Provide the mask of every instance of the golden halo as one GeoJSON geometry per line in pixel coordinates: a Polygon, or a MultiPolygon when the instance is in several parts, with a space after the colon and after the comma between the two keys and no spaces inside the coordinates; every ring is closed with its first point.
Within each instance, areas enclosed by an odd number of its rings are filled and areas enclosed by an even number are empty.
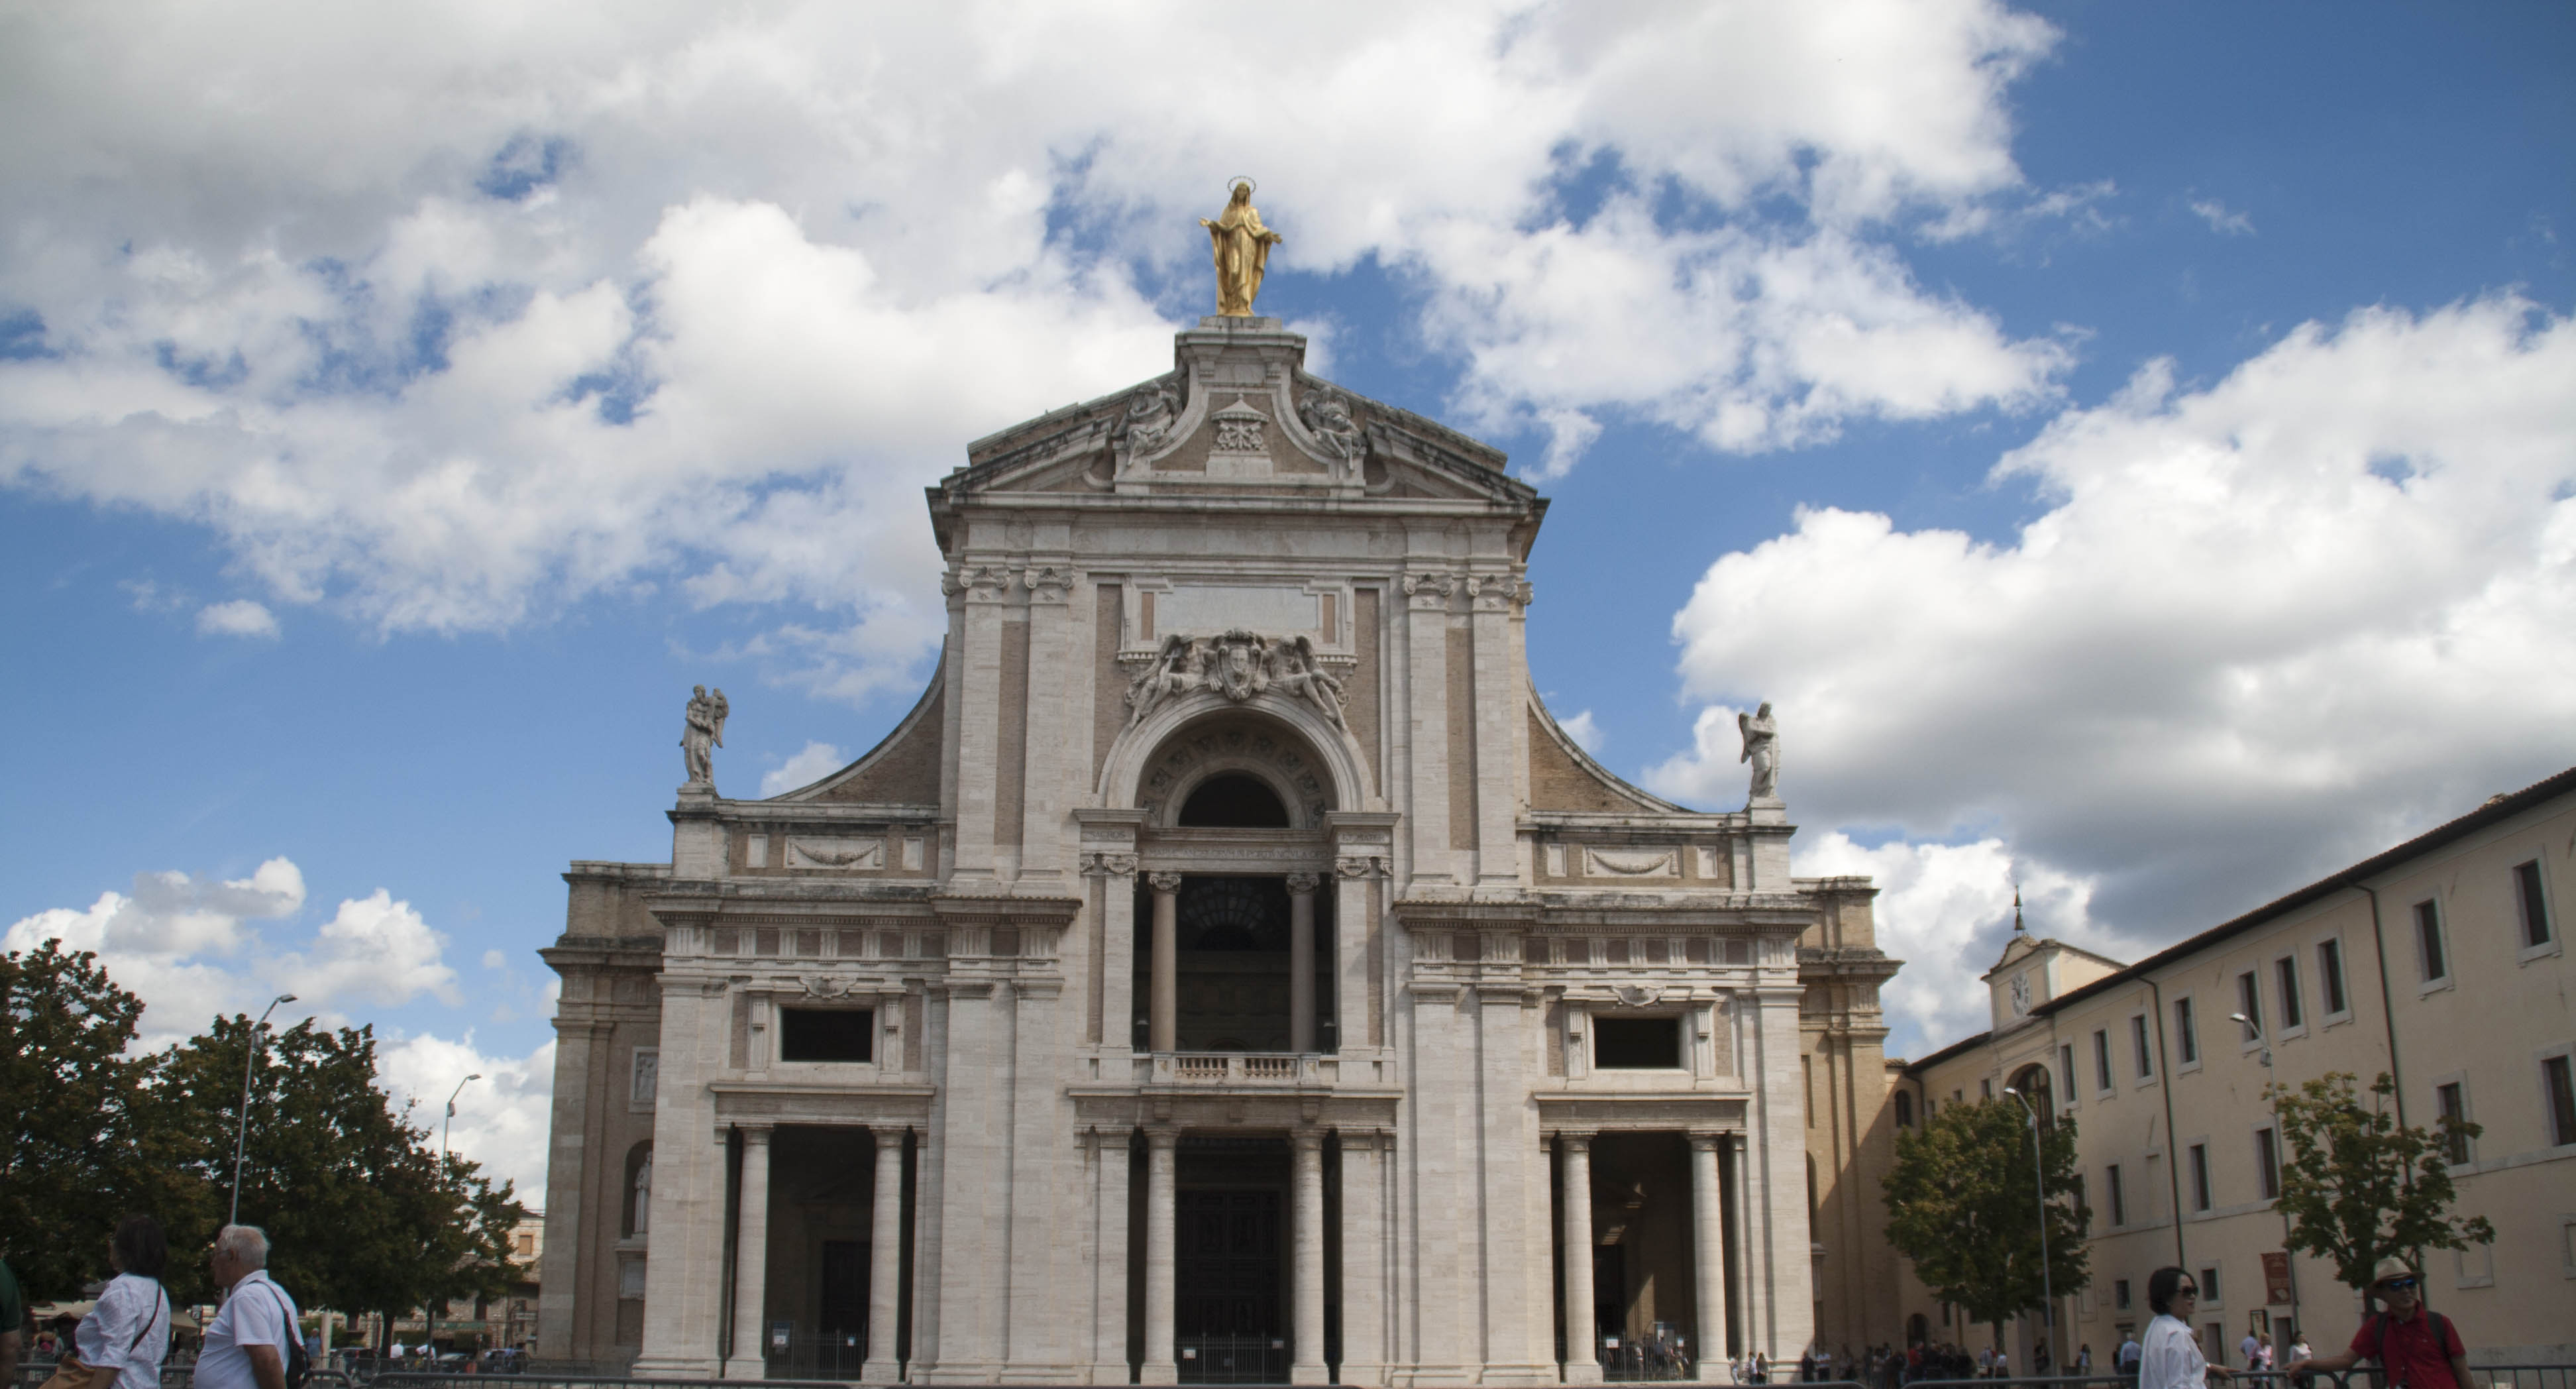
{"type": "Polygon", "coordinates": [[[1239,184],[1249,185],[1253,191],[1257,193],[1258,187],[1257,180],[1247,175],[1238,175],[1230,178],[1226,185],[1230,196],[1233,188],[1239,184]]]}

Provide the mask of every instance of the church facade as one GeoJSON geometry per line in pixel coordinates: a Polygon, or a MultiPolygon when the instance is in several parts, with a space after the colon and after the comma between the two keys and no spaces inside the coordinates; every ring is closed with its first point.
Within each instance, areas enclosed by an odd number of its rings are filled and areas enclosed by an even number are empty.
{"type": "MultiPolygon", "coordinates": [[[[945,561],[950,625],[931,688],[882,745],[820,782],[769,800],[725,798],[697,768],[673,807],[669,862],[571,864],[567,930],[544,955],[561,976],[540,1354],[667,1375],[973,1383],[1526,1384],[1599,1381],[1604,1359],[1776,1357],[1897,1339],[1897,1285],[1876,1190],[1893,1148],[1877,989],[1897,968],[1875,948],[1868,881],[1790,876],[1791,823],[1767,776],[1742,810],[1693,812],[1621,782],[1568,738],[1533,690],[1524,656],[1528,558],[1548,505],[1489,446],[1306,374],[1303,341],[1271,319],[1226,315],[1178,334],[1173,373],[982,439],[927,499],[945,561]]],[[[1757,775],[1777,752],[1757,725],[1757,775]]]]}

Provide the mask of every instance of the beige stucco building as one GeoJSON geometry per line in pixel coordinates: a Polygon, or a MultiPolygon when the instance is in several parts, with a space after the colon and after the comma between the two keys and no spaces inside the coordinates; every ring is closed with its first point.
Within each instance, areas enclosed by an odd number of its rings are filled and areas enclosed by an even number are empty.
{"type": "Polygon", "coordinates": [[[1531,688],[1522,640],[1544,501],[1483,444],[1307,375],[1303,341],[1270,319],[1210,318],[1178,336],[1172,374],[981,439],[927,502],[948,567],[949,629],[931,688],[882,746],[818,783],[769,800],[731,799],[695,779],[678,794],[669,862],[572,864],[567,930],[545,956],[561,976],[540,1352],[679,1376],[784,1371],[887,1382],[1165,1383],[1253,1371],[1301,1383],[1530,1384],[1598,1379],[1595,1346],[1668,1329],[1696,1356],[1895,1339],[1899,1272],[1879,1249],[1878,1183],[1893,1143],[1877,990],[1897,966],[1876,950],[1867,880],[1791,878],[1787,808],[1763,781],[1741,809],[1693,812],[1619,782],[1569,740],[1531,688]]]}
{"type": "MultiPolygon", "coordinates": [[[[2461,1215],[2485,1215],[2498,1234],[2492,1247],[2431,1253],[2424,1271],[2430,1304],[2453,1318],[2477,1361],[2568,1364],[2576,1355],[2576,977],[2565,950],[2566,906],[2576,894],[2576,770],[2490,802],[2451,822],[2128,967],[2055,941],[2017,935],[1992,970],[1993,1027],[1909,1066],[1894,1108],[1900,1121],[2014,1088],[2075,1121],[2091,1227],[2091,1287],[2059,1304],[2056,1361],[2089,1344],[2100,1367],[2128,1329],[2145,1330],[2147,1275],[2168,1263],[2197,1273],[2204,1352],[2238,1366],[2245,1333],[2303,1327],[2319,1351],[2341,1350],[2358,1324],[2360,1303],[2327,1263],[2299,1255],[2285,1284],[2267,1281],[2263,1256],[2284,1250],[2282,1218],[2274,1208],[2279,1150],[2263,1088],[2338,1072],[2395,1076],[2403,1119],[2421,1126],[2447,1110],[2484,1126],[2452,1167],[2461,1215]]],[[[1903,1294],[1909,1326],[1935,1338],[1983,1345],[1984,1330],[1954,1326],[1907,1269],[1903,1294]]],[[[2038,1325],[2031,1317],[2015,1330],[2015,1365],[2028,1368],[2038,1325]]]]}

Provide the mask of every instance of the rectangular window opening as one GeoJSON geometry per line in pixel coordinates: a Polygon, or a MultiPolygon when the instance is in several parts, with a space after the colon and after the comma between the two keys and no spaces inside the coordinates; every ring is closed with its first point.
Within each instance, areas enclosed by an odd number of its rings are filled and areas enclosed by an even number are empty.
{"type": "Polygon", "coordinates": [[[2106,1030],[2096,1030],[2093,1035],[2097,1090],[2109,1091],[2113,1084],[2111,1058],[2106,1030]]]}
{"type": "Polygon", "coordinates": [[[2193,1003],[2189,997],[2178,998],[2173,1005],[2177,1048],[2181,1063],[2185,1065],[2195,1064],[2199,1061],[2193,1003]]]}
{"type": "Polygon", "coordinates": [[[2200,1302],[2205,1306],[2220,1304],[2222,1300],[2222,1290],[2220,1280],[2220,1270],[2216,1267],[2203,1267],[2199,1273],[2200,1302]]]}
{"type": "Polygon", "coordinates": [[[2565,1054],[2547,1058],[2543,1063],[2544,1082],[2549,1110],[2552,1146],[2576,1145],[2576,1073],[2571,1073],[2571,1058],[2565,1054]]]}
{"type": "Polygon", "coordinates": [[[2114,1305],[2116,1310],[2125,1311],[2132,1309],[2132,1296],[2130,1279],[2117,1279],[2114,1283],[2114,1305]]]}
{"type": "Polygon", "coordinates": [[[861,1009],[816,1009],[788,1008],[780,1010],[780,1058],[789,1062],[863,1063],[872,1060],[873,1010],[861,1009]]]}
{"type": "Polygon", "coordinates": [[[2284,956],[2276,961],[2276,984],[2280,999],[2280,1015],[2284,1029],[2295,1029],[2304,1025],[2296,956],[2284,956]]]}
{"type": "Polygon", "coordinates": [[[2416,930],[2422,981],[2430,985],[2448,978],[2448,972],[2437,904],[2428,900],[2416,904],[2413,909],[2416,930]]]}
{"type": "Polygon", "coordinates": [[[1643,1018],[1594,1017],[1591,1024],[1594,1039],[1596,1067],[1603,1069],[1675,1069],[1681,1065],[1679,1017],[1643,1018]]]}
{"type": "MultiPolygon", "coordinates": [[[[2194,1211],[2204,1212],[2212,1208],[2213,1203],[2206,1144],[2192,1144],[2188,1149],[2188,1160],[2194,1211]]],[[[2209,1290],[2204,1288],[2204,1295],[2208,1296],[2209,1290]]]]}
{"type": "Polygon", "coordinates": [[[2553,937],[2544,894],[2540,862],[2533,860],[2515,866],[2513,870],[2522,925],[2523,945],[2526,949],[2547,945],[2553,937]]]}
{"type": "MultiPolygon", "coordinates": [[[[2111,1224],[2116,1227],[2125,1226],[2128,1222],[2125,1206],[2125,1196],[2121,1168],[2114,1163],[2108,1167],[2106,1173],[2106,1193],[2111,1224]]],[[[2120,1286],[2122,1291],[2119,1306],[2127,1309],[2126,1281],[2122,1280],[2120,1286]]]]}
{"type": "Polygon", "coordinates": [[[2137,1076],[2141,1081],[2151,1079],[2155,1076],[2154,1054],[2151,1043],[2149,1025],[2145,1014],[2132,1016],[2132,1036],[2137,1076]]]}
{"type": "Polygon", "coordinates": [[[2321,983],[2329,1016],[2344,1014],[2349,1010],[2339,940],[2326,940],[2317,945],[2321,983]]]}
{"type": "Polygon", "coordinates": [[[2256,1130],[2258,1181],[2261,1196],[2265,1199],[2276,1199],[2280,1194],[2280,1180],[2278,1138],[2273,1128],[2266,1127],[2256,1130]]]}
{"type": "MultiPolygon", "coordinates": [[[[2466,1123],[2464,1086],[2460,1083],[2453,1082],[2437,1086],[2437,1102],[2441,1117],[2454,1123],[2466,1123]]],[[[2453,1131],[2444,1135],[2447,1160],[2454,1165],[2470,1162],[2470,1155],[2467,1135],[2453,1131]]]]}
{"type": "Polygon", "coordinates": [[[2254,971],[2239,973],[2237,981],[2239,998],[2239,1011],[2244,1019],[2244,1041],[2250,1043],[2262,1037],[2263,1019],[2259,981],[2254,971]]]}
{"type": "Polygon", "coordinates": [[[2062,1089],[2067,1101],[2071,1103],[2078,1093],[2075,1051],[2073,1043],[2067,1043],[2060,1046],[2060,1065],[2062,1089]]]}

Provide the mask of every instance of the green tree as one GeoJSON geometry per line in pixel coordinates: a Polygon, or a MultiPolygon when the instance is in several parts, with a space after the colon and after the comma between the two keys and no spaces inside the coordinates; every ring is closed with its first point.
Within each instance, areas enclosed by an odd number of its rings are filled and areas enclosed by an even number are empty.
{"type": "MultiPolygon", "coordinates": [[[[511,1227],[526,1214],[507,1181],[496,1187],[468,1160],[441,1154],[379,1087],[372,1028],[329,1030],[307,1021],[283,1032],[259,1038],[249,1017],[236,1014],[169,1054],[162,1094],[190,1138],[185,1163],[214,1195],[183,1248],[204,1248],[228,1201],[245,1061],[251,1061],[252,1084],[241,1193],[241,1221],[262,1226],[272,1240],[271,1268],[305,1305],[395,1313],[452,1298],[497,1294],[518,1275],[509,1265],[511,1227]]],[[[193,1266],[176,1288],[194,1292],[206,1271],[193,1266]]]]}
{"type": "Polygon", "coordinates": [[[2008,1100],[1953,1104],[1926,1119],[1919,1132],[1899,1135],[1895,1163],[1883,1184],[1889,1214],[1889,1243],[1913,1262],[1924,1283],[1941,1299],[1964,1310],[1971,1321],[1994,1325],[1999,1341],[2004,1322],[2043,1303],[2039,1186],[2047,1191],[2047,1283],[2062,1297],[2090,1283],[2083,1233],[2090,1215],[2077,1198],[2075,1125],[2064,1117],[2041,1127],[2040,1180],[2035,1182],[2033,1145],[2025,1110],[2008,1100]]]}
{"type": "Polygon", "coordinates": [[[2353,1073],[2336,1072],[2290,1087],[2268,1086],[2264,1097],[2276,1107],[2286,1152],[2279,1203],[2289,1222],[2288,1247],[2334,1262],[2342,1282],[2358,1291],[2372,1283],[2371,1271],[2380,1258],[2433,1248],[2459,1249],[2494,1239],[2493,1229],[2483,1216],[2457,1220],[2448,1213],[2456,1194],[2446,1163],[2452,1144],[2479,1136],[2480,1126],[2444,1115],[2429,1129],[2399,1124],[2393,1112],[2394,1082],[2384,1071],[2370,1085],[2365,1107],[2353,1073]]]}
{"type": "Polygon", "coordinates": [[[0,1108],[0,1247],[31,1298],[76,1296],[81,1284],[109,1273],[105,1250],[116,1223],[130,1210],[157,1210],[176,1194],[165,1164],[156,1164],[151,1058],[128,1056],[143,1006],[136,996],[117,987],[92,952],[65,952],[57,940],[0,957],[0,1094],[9,1098],[0,1108]]]}

